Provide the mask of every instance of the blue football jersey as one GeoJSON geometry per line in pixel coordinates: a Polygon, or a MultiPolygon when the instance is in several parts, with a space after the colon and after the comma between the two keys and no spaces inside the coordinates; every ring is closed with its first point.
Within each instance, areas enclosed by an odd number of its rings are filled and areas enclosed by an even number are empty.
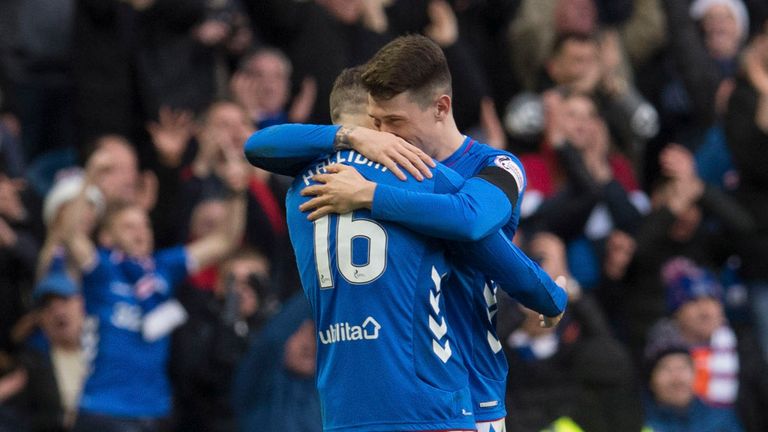
{"type": "Polygon", "coordinates": [[[304,290],[312,306],[318,335],[317,384],[321,400],[324,430],[329,431],[385,431],[475,429],[467,374],[451,321],[447,318],[443,283],[448,267],[440,242],[409,230],[397,224],[372,220],[368,211],[326,216],[312,223],[297,208],[310,198],[300,196],[301,189],[313,184],[311,177],[329,163],[342,163],[354,167],[365,177],[378,183],[396,185],[426,192],[454,191],[464,181],[458,175],[437,168],[433,179],[402,182],[380,165],[372,163],[354,151],[343,151],[318,160],[297,176],[287,196],[287,220],[304,290]]]}
{"type": "MultiPolygon", "coordinates": [[[[470,387],[474,404],[473,411],[478,422],[491,421],[505,416],[506,412],[504,403],[508,365],[496,332],[496,300],[497,284],[482,273],[470,266],[457,255],[449,254],[448,258],[453,274],[445,281],[451,295],[446,298],[448,316],[454,325],[457,337],[463,342],[469,371],[470,387]]],[[[522,165],[516,157],[509,153],[478,142],[468,137],[459,149],[446,159],[441,162],[465,178],[473,177],[488,166],[497,166],[509,172],[515,179],[519,192],[516,206],[507,224],[502,228],[509,238],[513,238],[519,220],[520,206],[525,185],[525,178],[522,165]]]]}
{"type": "Polygon", "coordinates": [[[85,326],[83,347],[90,366],[80,403],[80,409],[90,413],[132,418],[143,417],[153,418],[169,416],[171,409],[171,391],[166,371],[170,338],[166,336],[154,341],[146,341],[142,334],[143,316],[172,294],[173,287],[187,276],[187,256],[182,246],[157,252],[152,258],[139,263],[118,252],[102,249],[98,250],[98,261],[95,267],[83,275],[83,294],[88,318],[85,326]]]}

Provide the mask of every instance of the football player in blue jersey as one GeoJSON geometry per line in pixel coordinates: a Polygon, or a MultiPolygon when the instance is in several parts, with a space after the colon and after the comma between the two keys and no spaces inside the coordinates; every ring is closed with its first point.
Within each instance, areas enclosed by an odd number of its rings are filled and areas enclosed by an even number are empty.
{"type": "MultiPolygon", "coordinates": [[[[511,210],[504,211],[503,201],[508,199],[501,190],[484,179],[466,182],[462,189],[465,200],[437,200],[428,205],[433,213],[443,216],[438,219],[422,218],[430,212],[422,212],[403,221],[406,226],[410,223],[415,230],[440,237],[467,240],[489,233],[503,224],[510,216],[511,210]],[[478,217],[487,213],[494,213],[493,217],[478,217]]],[[[306,125],[288,125],[267,129],[252,136],[246,147],[246,152],[252,162],[265,168],[296,176],[296,166],[305,162],[311,151],[330,151],[330,143],[336,143],[352,135],[379,138],[376,134],[389,135],[360,128],[349,129],[306,125]]],[[[555,290],[561,291],[548,278],[535,271],[536,266],[500,234],[495,240],[458,253],[452,259],[465,260],[464,265],[477,267],[505,282],[515,296],[536,309],[556,317],[562,309],[551,309],[544,305],[549,299],[530,300],[537,295],[560,297],[560,307],[564,306],[563,292],[551,294],[555,290]],[[549,286],[550,292],[538,288],[549,286]],[[537,275],[532,279],[525,277],[537,275]]],[[[463,330],[494,347],[500,347],[494,333],[487,331],[485,323],[493,317],[495,298],[492,286],[481,280],[451,302],[455,308],[464,307],[464,312],[453,312],[473,317],[464,317],[465,326],[476,320],[484,324],[480,329],[463,330]],[[482,301],[482,308],[473,314],[465,301],[475,306],[478,300],[482,301]]],[[[338,79],[331,97],[331,107],[334,123],[365,126],[371,120],[364,111],[366,102],[365,89],[355,88],[350,71],[346,71],[338,79]]],[[[492,421],[480,421],[477,426],[482,430],[503,430],[503,390],[507,364],[503,363],[499,385],[494,388],[496,414],[486,409],[492,421]],[[498,415],[498,405],[501,405],[502,415],[498,415]]],[[[424,166],[420,153],[404,142],[394,139],[395,144],[404,154],[390,153],[390,162],[402,163],[415,177],[424,166]],[[402,162],[411,161],[411,165],[402,162]]],[[[482,383],[474,383],[472,388],[475,399],[475,416],[482,402],[476,395],[491,393],[482,383]]],[[[355,171],[343,166],[332,165],[328,171],[355,171]]],[[[408,190],[412,198],[430,198],[421,193],[408,190]]],[[[366,152],[379,151],[377,158],[387,154],[379,149],[366,148],[366,152]]],[[[303,189],[310,192],[328,186],[310,186],[303,189]]],[[[478,368],[489,368],[487,359],[471,360],[485,363],[478,368]]],[[[302,174],[307,181],[318,170],[302,174]]],[[[552,325],[557,321],[546,317],[544,325],[552,325]]],[[[332,186],[338,183],[342,176],[337,175],[336,179],[327,185],[332,186]]],[[[396,187],[391,190],[397,198],[402,191],[396,187]]],[[[379,184],[379,192],[392,185],[379,184]]],[[[382,216],[396,218],[398,214],[394,212],[382,216]]],[[[326,180],[327,176],[321,174],[315,179],[326,180]]],[[[397,205],[396,198],[391,198],[390,204],[397,205]]],[[[313,214],[313,218],[326,216],[313,214]]]]}
{"type": "MultiPolygon", "coordinates": [[[[496,189],[483,192],[465,188],[463,178],[444,166],[438,164],[433,177],[418,183],[412,178],[401,184],[383,165],[374,163],[353,150],[344,150],[316,159],[297,175],[287,198],[288,224],[305,292],[312,305],[318,331],[318,387],[322,403],[324,428],[329,431],[454,430],[474,430],[475,422],[465,360],[448,311],[449,293],[443,289],[443,277],[449,270],[443,251],[443,243],[390,222],[376,221],[368,210],[352,213],[325,215],[312,222],[299,209],[308,199],[302,192],[318,185],[313,179],[321,177],[330,163],[352,167],[367,178],[415,192],[454,193],[446,196],[455,205],[471,196],[485,202],[506,198],[496,189]]],[[[531,279],[523,280],[520,285],[546,287],[537,291],[534,302],[554,315],[561,313],[565,302],[561,290],[540,272],[531,279]]],[[[514,266],[508,269],[524,278],[536,272],[532,262],[519,266],[523,260],[507,258],[514,266]]],[[[498,242],[485,241],[478,243],[477,257],[496,252],[505,255],[498,242]]],[[[367,123],[364,113],[361,119],[344,119],[353,123],[367,123]]],[[[508,246],[502,233],[495,239],[508,246]]],[[[512,280],[488,267],[490,273],[512,280]]],[[[344,79],[343,73],[333,91],[344,79]]]]}
{"type": "Polygon", "coordinates": [[[154,251],[152,232],[146,210],[136,205],[125,205],[109,210],[98,233],[99,247],[95,245],[86,233],[77,226],[86,205],[85,192],[105,170],[110,169],[114,162],[107,151],[97,150],[89,159],[86,170],[86,177],[78,197],[66,208],[61,240],[66,249],[66,259],[74,264],[82,277],[82,287],[87,316],[83,340],[83,347],[89,370],[80,401],[75,431],[141,430],[149,432],[163,430],[164,422],[171,414],[171,397],[169,381],[166,373],[170,331],[184,320],[185,314],[180,305],[172,299],[175,286],[192,271],[213,264],[235,248],[242,238],[245,216],[244,193],[246,182],[232,179],[230,186],[233,190],[228,221],[212,233],[188,245],[154,251]]]}

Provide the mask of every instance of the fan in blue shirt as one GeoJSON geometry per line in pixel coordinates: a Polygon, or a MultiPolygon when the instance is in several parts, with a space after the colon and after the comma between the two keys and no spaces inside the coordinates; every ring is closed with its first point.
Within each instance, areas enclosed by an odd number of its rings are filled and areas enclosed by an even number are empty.
{"type": "Polygon", "coordinates": [[[65,212],[62,240],[66,249],[66,256],[82,274],[82,287],[88,319],[85,325],[83,347],[89,368],[80,403],[80,412],[74,430],[104,430],[117,425],[142,424],[147,430],[151,430],[172,412],[169,381],[166,373],[170,330],[186,316],[178,303],[170,301],[175,287],[195,268],[210,265],[222,258],[239,244],[244,226],[244,200],[241,192],[230,201],[229,220],[214,232],[191,244],[155,252],[149,218],[145,209],[132,205],[111,210],[105,217],[99,235],[99,248],[92,242],[87,234],[77,227],[86,205],[85,191],[99,174],[111,169],[113,162],[107,152],[98,149],[88,160],[86,179],[78,196],[65,212]]]}

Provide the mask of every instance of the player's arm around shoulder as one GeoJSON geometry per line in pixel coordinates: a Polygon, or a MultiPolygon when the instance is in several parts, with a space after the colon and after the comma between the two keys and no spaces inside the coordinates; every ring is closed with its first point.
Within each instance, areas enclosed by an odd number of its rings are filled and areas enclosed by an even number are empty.
{"type": "Polygon", "coordinates": [[[318,157],[333,152],[337,132],[340,127],[332,125],[282,124],[265,128],[252,134],[245,143],[244,152],[248,161],[253,165],[274,173],[292,176],[296,176],[310,162],[318,157]]]}

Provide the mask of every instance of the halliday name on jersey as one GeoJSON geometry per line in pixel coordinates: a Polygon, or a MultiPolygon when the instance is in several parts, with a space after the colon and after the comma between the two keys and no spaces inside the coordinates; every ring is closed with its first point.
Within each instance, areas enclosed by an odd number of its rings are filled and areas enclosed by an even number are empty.
{"type": "Polygon", "coordinates": [[[369,340],[373,340],[378,339],[381,326],[373,317],[368,316],[361,325],[352,325],[347,322],[332,324],[326,330],[318,332],[321,343],[325,345],[339,342],[369,340]]]}

